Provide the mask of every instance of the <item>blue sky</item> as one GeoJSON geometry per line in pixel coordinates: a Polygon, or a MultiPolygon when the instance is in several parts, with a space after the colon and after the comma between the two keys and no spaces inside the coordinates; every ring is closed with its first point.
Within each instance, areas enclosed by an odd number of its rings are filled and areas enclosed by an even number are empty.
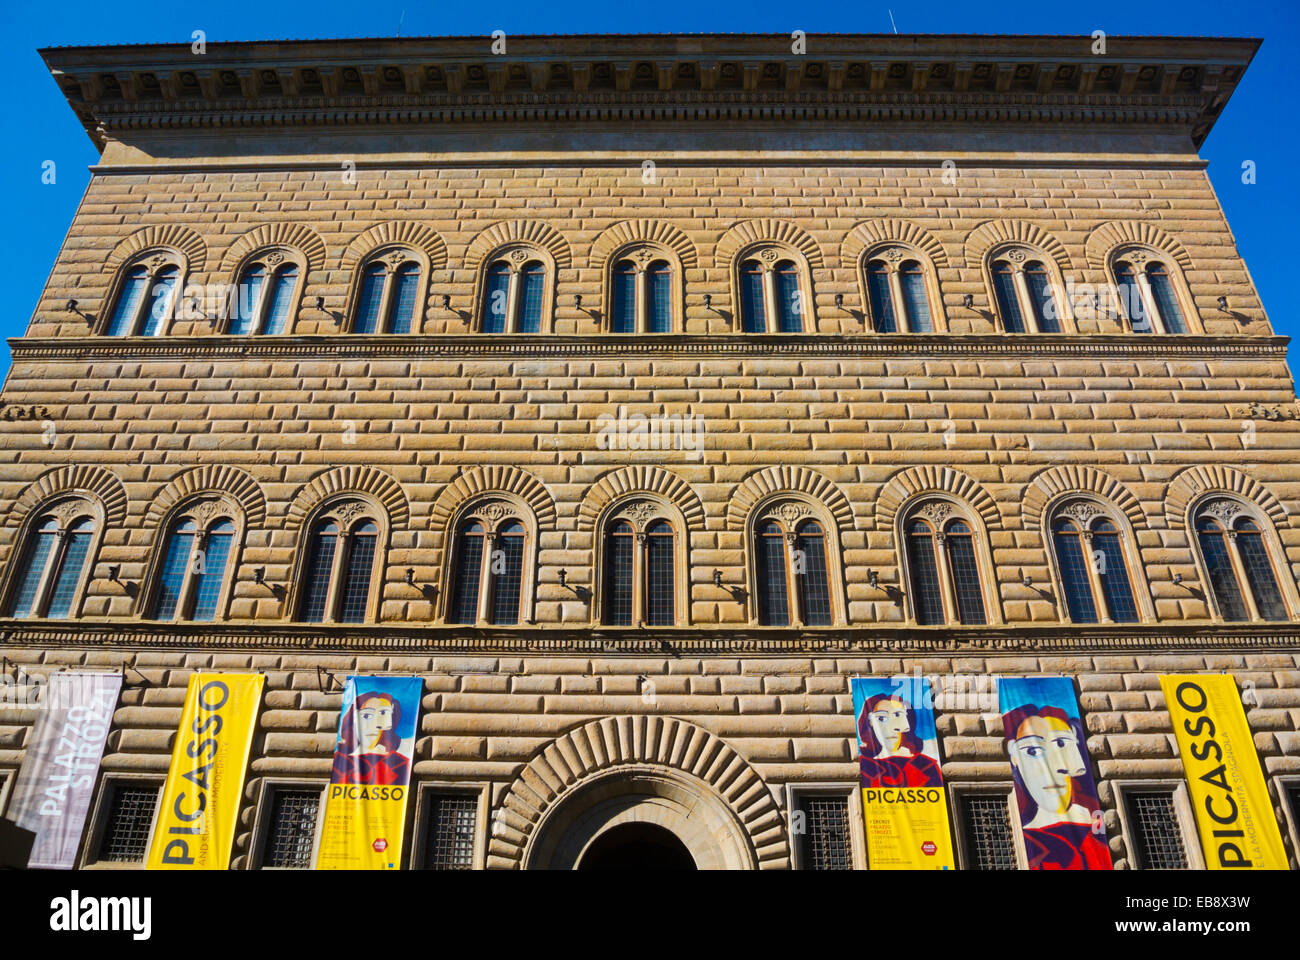
{"type": "MultiPolygon", "coordinates": [[[[86,184],[97,154],[35,51],[41,46],[149,42],[188,42],[194,29],[204,30],[210,43],[229,40],[385,36],[400,35],[487,35],[498,28],[509,34],[681,32],[891,32],[891,14],[899,32],[939,33],[1126,34],[1260,37],[1266,41],[1201,152],[1208,161],[1211,179],[1276,331],[1293,337],[1300,323],[1283,287],[1292,268],[1288,243],[1277,242],[1283,225],[1297,223],[1300,204],[1295,165],[1300,152],[1295,58],[1300,40],[1300,4],[1295,0],[1264,2],[1209,0],[1105,0],[1083,3],[1024,0],[977,3],[946,0],[795,4],[758,0],[658,0],[653,4],[572,2],[539,4],[500,0],[491,4],[434,4],[403,0],[380,4],[320,0],[310,3],[228,0],[218,3],[127,5],[72,0],[59,4],[7,0],[0,14],[0,47],[11,70],[0,115],[6,149],[0,152],[0,173],[9,228],[0,232],[0,248],[18,287],[0,321],[0,338],[22,335],[86,184]],[[1242,184],[1242,162],[1255,162],[1256,184],[1242,184]],[[42,184],[43,163],[56,163],[55,184],[42,184]]],[[[9,349],[0,345],[0,370],[8,370],[9,349]]]]}

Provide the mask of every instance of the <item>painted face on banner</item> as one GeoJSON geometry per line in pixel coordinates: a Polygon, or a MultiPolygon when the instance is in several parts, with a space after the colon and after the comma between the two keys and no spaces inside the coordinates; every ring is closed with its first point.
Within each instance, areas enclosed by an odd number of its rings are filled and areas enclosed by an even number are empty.
{"type": "Polygon", "coordinates": [[[887,754],[896,753],[900,748],[903,737],[911,731],[908,716],[907,704],[898,699],[881,700],[870,712],[868,719],[873,733],[887,754]]]}
{"type": "Polygon", "coordinates": [[[383,697],[371,696],[360,703],[356,712],[357,738],[360,751],[366,753],[379,752],[384,753],[388,752],[387,747],[381,742],[384,734],[393,728],[394,720],[394,711],[392,701],[383,697]]]}
{"type": "Polygon", "coordinates": [[[1073,801],[1072,777],[1085,775],[1087,769],[1076,733],[1069,725],[1054,717],[1034,716],[1022,723],[1011,743],[1010,757],[1033,800],[1041,810],[1063,815],[1068,811],[1073,801]]]}

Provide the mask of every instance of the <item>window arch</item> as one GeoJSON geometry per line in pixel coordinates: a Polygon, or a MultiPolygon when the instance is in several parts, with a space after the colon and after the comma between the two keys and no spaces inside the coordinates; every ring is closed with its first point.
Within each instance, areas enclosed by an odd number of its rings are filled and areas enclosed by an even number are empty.
{"type": "Polygon", "coordinates": [[[861,267],[871,330],[878,333],[928,333],[947,328],[942,322],[942,302],[939,297],[937,276],[928,258],[919,251],[909,246],[892,244],[869,249],[862,258],[861,267]]]}
{"type": "Polygon", "coordinates": [[[306,263],[296,251],[288,248],[270,248],[256,252],[240,265],[225,313],[227,320],[227,334],[240,336],[259,335],[280,335],[292,332],[294,318],[306,276],[306,263]]]}
{"type": "Polygon", "coordinates": [[[444,618],[447,623],[473,625],[511,625],[532,622],[537,528],[532,515],[518,504],[502,498],[488,497],[476,501],[460,512],[452,524],[453,535],[449,560],[444,618]]]}
{"type": "Polygon", "coordinates": [[[1009,333],[1057,333],[1072,332],[1063,294],[1064,285],[1054,259],[1042,252],[1029,247],[1014,245],[995,248],[987,262],[988,276],[1002,330],[1009,333]]]}
{"type": "Polygon", "coordinates": [[[10,568],[6,615],[15,619],[38,618],[63,619],[78,616],[102,529],[102,522],[98,512],[87,500],[70,499],[35,513],[26,530],[16,564],[10,568]]]}
{"type": "Polygon", "coordinates": [[[780,498],[760,507],[751,517],[751,536],[753,616],[762,626],[828,626],[844,623],[844,595],[839,579],[839,549],[836,531],[825,512],[802,500],[780,498]]]}
{"type": "Polygon", "coordinates": [[[514,246],[497,251],[487,258],[483,267],[480,303],[480,331],[486,333],[534,334],[550,331],[552,325],[551,306],[554,302],[555,269],[553,260],[547,252],[530,246],[514,246]]]}
{"type": "Polygon", "coordinates": [[[411,334],[421,328],[429,281],[429,267],[424,257],[410,248],[389,246],[377,249],[360,263],[349,312],[351,332],[359,334],[411,334]]]}
{"type": "Polygon", "coordinates": [[[807,333],[815,330],[811,281],[804,257],[796,251],[772,244],[763,244],[745,249],[738,257],[734,274],[733,301],[738,307],[738,329],[746,333],[807,333]]]}
{"type": "Polygon", "coordinates": [[[682,329],[681,306],[683,299],[682,273],[680,263],[675,253],[657,245],[642,244],[623,248],[610,257],[606,283],[608,311],[607,328],[611,333],[624,334],[651,333],[670,333],[682,329]]]}
{"type": "Polygon", "coordinates": [[[995,586],[990,557],[975,517],[954,501],[931,498],[900,514],[903,566],[906,573],[912,615],[918,625],[965,624],[998,623],[998,609],[991,591],[995,586]]]}
{"type": "Polygon", "coordinates": [[[302,622],[364,623],[376,619],[383,581],[387,523],[381,511],[367,501],[352,499],[334,500],[318,511],[305,527],[306,533],[301,550],[296,586],[295,618],[302,622]]]}
{"type": "Polygon", "coordinates": [[[1196,316],[1194,306],[1177,263],[1161,251],[1144,247],[1125,247],[1118,250],[1110,257],[1110,264],[1120,313],[1130,332],[1143,333],[1185,334],[1193,331],[1189,319],[1196,316]]]}
{"type": "Polygon", "coordinates": [[[168,621],[183,620],[206,622],[224,618],[233,592],[233,575],[238,547],[242,540],[242,516],[222,499],[201,499],[187,504],[168,518],[149,579],[143,608],[148,619],[168,621]]]}
{"type": "Polygon", "coordinates": [[[1227,498],[1207,500],[1193,510],[1193,519],[1199,555],[1219,617],[1228,621],[1282,621],[1291,618],[1290,606],[1279,573],[1287,569],[1271,536],[1271,528],[1263,517],[1243,502],[1227,498]]]}
{"type": "Polygon", "coordinates": [[[1050,545],[1066,614],[1072,623],[1136,623],[1148,618],[1145,594],[1141,592],[1141,565],[1126,525],[1111,511],[1090,499],[1072,498],[1047,514],[1050,545]]]}
{"type": "Polygon", "coordinates": [[[185,273],[185,261],[172,250],[153,250],[133,258],[120,271],[110,300],[113,304],[103,325],[104,334],[110,336],[158,336],[163,334],[176,314],[177,303],[180,299],[185,273]]]}
{"type": "Polygon", "coordinates": [[[687,563],[684,519],[676,509],[656,499],[638,497],[620,502],[606,512],[600,525],[597,558],[599,577],[599,599],[596,614],[600,622],[612,626],[682,626],[688,621],[689,579],[687,563]]]}

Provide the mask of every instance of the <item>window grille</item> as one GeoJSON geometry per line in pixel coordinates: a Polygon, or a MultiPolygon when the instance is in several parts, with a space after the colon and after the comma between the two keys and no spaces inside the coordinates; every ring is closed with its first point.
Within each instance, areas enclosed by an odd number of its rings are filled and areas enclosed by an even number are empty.
{"type": "Polygon", "coordinates": [[[848,798],[844,796],[805,796],[800,799],[799,808],[803,812],[804,830],[799,839],[802,870],[852,870],[852,857],[848,798]]]}
{"type": "Polygon", "coordinates": [[[100,861],[129,863],[143,861],[147,852],[159,790],[158,786],[141,786],[118,784],[111,786],[112,794],[97,856],[100,861]]]}
{"type": "Polygon", "coordinates": [[[986,794],[968,794],[961,797],[960,805],[964,827],[964,839],[969,870],[1014,870],[1018,867],[1006,796],[986,794]]]}
{"type": "Polygon", "coordinates": [[[1189,864],[1178,820],[1172,791],[1127,793],[1126,799],[1135,857],[1140,869],[1189,869],[1189,864]]]}
{"type": "Polygon", "coordinates": [[[263,850],[262,866],[272,868],[312,869],[313,864],[313,848],[322,791],[313,789],[276,789],[271,797],[271,813],[263,850]]]}
{"type": "Polygon", "coordinates": [[[444,870],[468,870],[473,868],[478,799],[474,794],[432,794],[427,795],[428,811],[425,827],[425,851],[423,865],[425,869],[444,870]]]}

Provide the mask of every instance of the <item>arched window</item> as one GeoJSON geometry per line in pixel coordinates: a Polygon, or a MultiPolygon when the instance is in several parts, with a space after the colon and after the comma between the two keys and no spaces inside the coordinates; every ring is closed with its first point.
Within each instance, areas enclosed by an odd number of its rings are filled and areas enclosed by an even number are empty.
{"type": "Polygon", "coordinates": [[[754,566],[756,593],[756,611],[759,623],[768,626],[829,626],[836,622],[830,567],[831,553],[825,528],[817,519],[806,516],[807,511],[792,504],[782,504],[766,510],[754,527],[754,566]]]}
{"type": "Polygon", "coordinates": [[[303,622],[363,623],[372,618],[382,580],[382,564],[376,562],[381,548],[381,526],[369,506],[358,501],[341,501],[332,505],[313,518],[307,538],[298,591],[297,618],[303,622]]]}
{"type": "Polygon", "coordinates": [[[90,565],[89,560],[94,542],[97,525],[88,505],[78,501],[70,501],[45,513],[33,523],[11,580],[7,607],[9,616],[18,619],[44,617],[54,619],[69,618],[78,610],[90,565]]]}
{"type": "Polygon", "coordinates": [[[460,519],[452,553],[451,588],[446,618],[449,623],[511,625],[529,621],[525,600],[526,569],[529,564],[529,533],[524,523],[506,511],[498,500],[483,504],[460,519]]]}
{"type": "Polygon", "coordinates": [[[736,276],[741,331],[749,333],[800,333],[810,331],[813,327],[811,320],[811,288],[804,265],[791,253],[775,246],[749,250],[739,261],[736,276]]]}
{"type": "Polygon", "coordinates": [[[897,332],[926,333],[934,331],[928,273],[911,249],[900,247],[873,250],[866,261],[866,283],[871,329],[878,333],[893,333],[897,332]]]}
{"type": "Polygon", "coordinates": [[[173,254],[153,253],[146,262],[136,262],[126,270],[119,282],[113,307],[104,332],[110,336],[159,336],[174,315],[183,270],[173,254]]]}
{"type": "Polygon", "coordinates": [[[1132,623],[1140,621],[1125,551],[1118,525],[1098,509],[1085,501],[1075,501],[1064,506],[1051,521],[1051,538],[1070,622],[1079,623],[1132,623]]]}
{"type": "Polygon", "coordinates": [[[1015,247],[1003,250],[991,261],[990,270],[995,299],[1004,332],[1013,333],[1063,333],[1063,308],[1056,291],[1057,285],[1045,259],[1036,251],[1015,247]]]}
{"type": "Polygon", "coordinates": [[[148,617],[157,620],[188,620],[205,623],[215,620],[226,608],[228,585],[226,576],[236,536],[236,526],[232,519],[212,510],[213,501],[202,501],[183,511],[172,519],[163,543],[161,558],[157,566],[148,617]]]}
{"type": "Polygon", "coordinates": [[[656,333],[671,333],[675,325],[676,301],[680,299],[677,272],[665,253],[656,248],[643,247],[618,254],[609,275],[610,307],[608,320],[609,332],[619,334],[656,333]]]}
{"type": "Polygon", "coordinates": [[[685,615],[684,596],[677,585],[685,579],[684,554],[677,532],[680,519],[672,510],[653,500],[636,500],[619,505],[606,517],[601,545],[601,582],[600,621],[610,626],[673,626],[683,622],[685,615]]]}
{"type": "Polygon", "coordinates": [[[355,307],[352,332],[359,334],[410,334],[413,330],[421,297],[423,272],[422,265],[406,250],[399,249],[376,253],[361,266],[360,285],[355,307]]]}
{"type": "Polygon", "coordinates": [[[299,296],[299,279],[304,267],[283,250],[267,250],[258,254],[243,265],[228,307],[229,324],[227,332],[233,335],[281,335],[288,332],[295,305],[299,296]]]}
{"type": "Polygon", "coordinates": [[[1112,262],[1120,303],[1132,332],[1147,333],[1183,334],[1189,332],[1182,304],[1183,299],[1176,286],[1172,264],[1162,259],[1163,254],[1143,249],[1130,249],[1119,253],[1112,262]]]}
{"type": "Polygon", "coordinates": [[[550,291],[550,269],[537,252],[527,248],[517,248],[491,257],[485,271],[480,326],[483,333],[512,333],[531,334],[540,333],[548,320],[547,304],[552,298],[550,291]]]}
{"type": "Polygon", "coordinates": [[[1287,604],[1280,589],[1272,549],[1266,541],[1261,523],[1250,515],[1240,503],[1230,500],[1217,500],[1203,506],[1196,511],[1195,524],[1198,543],[1212,593],[1221,618],[1230,621],[1279,621],[1288,619],[1287,604]]]}
{"type": "Polygon", "coordinates": [[[952,623],[983,624],[988,622],[980,564],[972,526],[946,501],[929,502],[912,511],[902,526],[913,613],[918,625],[932,625],[952,623]]]}

